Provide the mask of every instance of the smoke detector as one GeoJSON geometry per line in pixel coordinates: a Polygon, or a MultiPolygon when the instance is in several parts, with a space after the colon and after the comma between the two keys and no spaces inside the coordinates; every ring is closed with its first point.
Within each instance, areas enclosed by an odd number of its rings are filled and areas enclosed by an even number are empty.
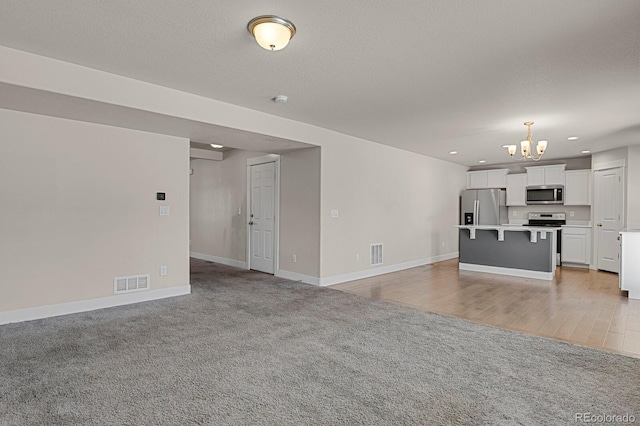
{"type": "Polygon", "coordinates": [[[288,101],[288,97],[284,95],[278,95],[273,98],[273,100],[274,102],[280,104],[284,104],[288,101]]]}

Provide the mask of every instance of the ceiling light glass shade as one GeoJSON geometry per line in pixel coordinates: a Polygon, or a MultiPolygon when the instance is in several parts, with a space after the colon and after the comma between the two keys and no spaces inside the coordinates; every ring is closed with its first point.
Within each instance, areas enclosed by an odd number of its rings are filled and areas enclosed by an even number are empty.
{"type": "Polygon", "coordinates": [[[254,36],[258,44],[265,49],[273,51],[280,50],[287,46],[290,40],[296,32],[295,26],[289,21],[279,17],[270,15],[255,17],[249,22],[247,27],[249,32],[254,36]]]}
{"type": "Polygon", "coordinates": [[[546,150],[547,142],[546,140],[542,140],[537,142],[537,153],[540,155],[546,150]]]}
{"type": "MultiPolygon", "coordinates": [[[[524,125],[528,127],[528,132],[526,140],[520,141],[520,148],[521,158],[524,162],[528,159],[535,161],[539,161],[546,150],[548,142],[545,140],[538,141],[536,148],[537,156],[538,157],[534,157],[531,151],[532,140],[531,135],[531,126],[535,123],[531,122],[525,122],[524,125]]],[[[508,151],[509,155],[513,158],[515,158],[515,154],[517,149],[517,145],[505,145],[508,151]]]]}

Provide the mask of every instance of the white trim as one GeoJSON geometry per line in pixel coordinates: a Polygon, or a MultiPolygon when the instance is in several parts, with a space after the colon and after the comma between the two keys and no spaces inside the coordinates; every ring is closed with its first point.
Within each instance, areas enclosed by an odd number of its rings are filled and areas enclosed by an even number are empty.
{"type": "Polygon", "coordinates": [[[196,148],[190,148],[190,159],[199,159],[219,161],[223,161],[223,152],[196,148]]]}
{"type": "Polygon", "coordinates": [[[320,286],[320,279],[317,277],[310,276],[294,272],[278,269],[280,270],[276,270],[275,275],[277,277],[284,278],[289,280],[302,282],[308,284],[316,286],[320,286]]]}
{"type": "Polygon", "coordinates": [[[197,259],[202,260],[213,262],[225,265],[239,268],[243,269],[247,269],[247,262],[224,258],[195,252],[190,252],[190,257],[197,259]]]}
{"type": "Polygon", "coordinates": [[[76,301],[58,304],[41,306],[10,311],[0,312],[0,325],[4,324],[20,322],[89,311],[136,303],[177,296],[186,295],[191,293],[191,287],[188,283],[187,285],[158,289],[142,292],[122,294],[100,298],[76,301]]]}
{"type": "Polygon", "coordinates": [[[327,277],[320,278],[319,286],[329,286],[345,282],[381,275],[421,266],[459,257],[459,252],[453,252],[428,258],[411,261],[398,264],[379,267],[355,272],[327,277]]]}
{"type": "Polygon", "coordinates": [[[459,263],[459,270],[489,273],[503,275],[537,279],[550,281],[554,279],[554,272],[535,271],[519,269],[499,267],[464,263],[459,263]]]}
{"type": "Polygon", "coordinates": [[[570,262],[562,262],[561,268],[562,267],[567,267],[576,268],[589,269],[591,265],[587,264],[578,263],[570,262]]]}
{"type": "Polygon", "coordinates": [[[608,161],[604,162],[596,163],[592,166],[592,170],[595,172],[596,171],[609,169],[621,167],[625,167],[625,159],[617,159],[619,160],[608,161]]]}
{"type": "Polygon", "coordinates": [[[262,164],[273,162],[279,162],[280,160],[280,155],[276,154],[268,154],[266,155],[247,159],[247,166],[257,165],[262,164]]]}
{"type": "Polygon", "coordinates": [[[247,171],[246,192],[247,196],[246,213],[246,269],[251,269],[251,231],[249,223],[251,220],[251,166],[275,162],[275,186],[276,190],[274,196],[275,213],[274,230],[275,239],[274,244],[274,262],[273,266],[274,274],[279,268],[279,258],[280,202],[280,155],[276,154],[268,154],[263,156],[247,159],[247,171]]]}

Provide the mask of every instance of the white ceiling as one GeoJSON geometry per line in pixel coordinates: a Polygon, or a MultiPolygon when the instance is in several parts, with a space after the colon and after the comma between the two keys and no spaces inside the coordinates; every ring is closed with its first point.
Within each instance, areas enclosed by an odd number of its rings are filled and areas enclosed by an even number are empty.
{"type": "Polygon", "coordinates": [[[506,152],[500,145],[519,142],[527,135],[523,121],[534,120],[533,138],[550,140],[546,159],[577,157],[584,148],[596,152],[640,142],[640,0],[488,0],[480,2],[445,0],[388,1],[376,0],[271,1],[153,0],[119,1],[85,0],[2,1],[0,17],[0,45],[10,47],[146,81],[311,124],[472,167],[484,158],[488,164],[505,162],[506,152]],[[246,29],[247,21],[261,14],[275,14],[293,21],[298,31],[288,47],[275,53],[260,49],[246,29]],[[290,98],[286,105],[275,104],[270,99],[282,93],[290,98]],[[577,141],[566,141],[572,135],[580,136],[577,141]],[[454,157],[447,152],[455,149],[460,153],[454,157]]]}

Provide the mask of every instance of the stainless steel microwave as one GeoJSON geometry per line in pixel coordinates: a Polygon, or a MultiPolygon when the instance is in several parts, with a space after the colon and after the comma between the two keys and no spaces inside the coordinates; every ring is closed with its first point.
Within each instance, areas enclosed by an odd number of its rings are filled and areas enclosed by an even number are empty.
{"type": "Polygon", "coordinates": [[[526,205],[532,205],[557,204],[564,204],[564,186],[560,185],[547,185],[545,186],[528,186],[526,189],[526,205]]]}

